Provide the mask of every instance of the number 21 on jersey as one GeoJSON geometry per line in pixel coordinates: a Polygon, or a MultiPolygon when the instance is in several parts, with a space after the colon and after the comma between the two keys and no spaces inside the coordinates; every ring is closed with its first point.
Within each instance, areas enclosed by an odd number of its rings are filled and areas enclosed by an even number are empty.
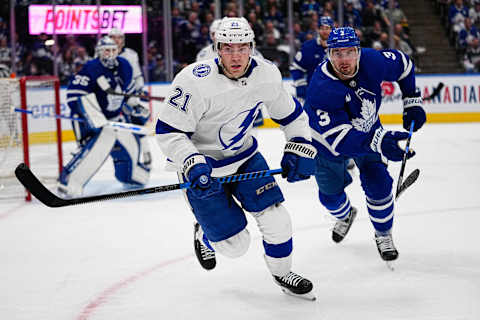
{"type": "Polygon", "coordinates": [[[175,87],[173,91],[175,92],[169,97],[168,104],[182,111],[187,112],[187,107],[191,97],[191,94],[184,92],[184,90],[180,87],[175,87]]]}

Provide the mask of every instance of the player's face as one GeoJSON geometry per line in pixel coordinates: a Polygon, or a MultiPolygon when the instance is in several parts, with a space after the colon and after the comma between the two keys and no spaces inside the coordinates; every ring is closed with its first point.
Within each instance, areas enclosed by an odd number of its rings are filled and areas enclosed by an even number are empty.
{"type": "Polygon", "coordinates": [[[115,35],[111,35],[110,37],[114,40],[120,50],[123,46],[124,42],[124,38],[123,36],[115,35]]]}
{"type": "Polygon", "coordinates": [[[319,29],[319,33],[321,40],[326,41],[328,38],[331,31],[332,30],[330,26],[325,25],[321,25],[319,29]]]}
{"type": "Polygon", "coordinates": [[[117,48],[104,48],[102,52],[102,57],[105,59],[114,59],[118,55],[118,51],[117,48]]]}
{"type": "Polygon", "coordinates": [[[348,78],[354,75],[356,71],[358,58],[359,58],[359,53],[357,47],[348,47],[346,48],[337,48],[331,49],[330,54],[330,60],[333,65],[338,76],[342,79],[348,78]]]}
{"type": "Polygon", "coordinates": [[[246,43],[241,44],[237,43],[235,44],[221,44],[219,52],[224,70],[227,76],[234,78],[238,78],[242,76],[245,72],[248,65],[249,60],[251,51],[250,44],[246,43]]]}

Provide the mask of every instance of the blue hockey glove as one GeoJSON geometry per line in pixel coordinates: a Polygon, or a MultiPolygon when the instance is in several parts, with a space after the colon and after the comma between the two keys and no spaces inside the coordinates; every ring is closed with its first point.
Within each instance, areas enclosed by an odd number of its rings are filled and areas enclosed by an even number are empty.
{"type": "MultiPolygon", "coordinates": [[[[409,132],[391,131],[386,131],[381,127],[376,130],[374,135],[370,144],[370,148],[375,152],[380,153],[382,157],[392,161],[402,161],[405,150],[400,147],[398,143],[409,138],[409,132]]],[[[409,152],[407,155],[407,160],[415,155],[415,151],[409,148],[409,152]]]]}
{"type": "Polygon", "coordinates": [[[422,106],[423,102],[419,92],[418,92],[415,97],[407,97],[403,98],[404,111],[403,114],[403,128],[408,131],[410,127],[412,121],[415,121],[413,131],[416,131],[422,127],[426,121],[426,114],[422,106]]]}
{"type": "Polygon", "coordinates": [[[129,97],[124,104],[122,109],[123,113],[129,116],[131,123],[139,125],[143,125],[149,120],[150,116],[150,111],[147,104],[146,106],[144,101],[136,97],[129,97]]]}
{"type": "Polygon", "coordinates": [[[309,177],[315,173],[315,160],[314,160],[317,150],[311,144],[311,143],[303,138],[294,138],[286,144],[283,157],[281,161],[281,166],[283,170],[282,177],[287,178],[287,182],[294,182],[309,179],[309,177]]]}
{"type": "Polygon", "coordinates": [[[207,163],[204,156],[199,154],[194,154],[187,158],[184,163],[183,168],[184,175],[191,184],[190,190],[192,195],[196,198],[204,200],[217,193],[221,191],[221,185],[216,180],[212,179],[211,174],[212,170],[211,166],[207,163]]]}

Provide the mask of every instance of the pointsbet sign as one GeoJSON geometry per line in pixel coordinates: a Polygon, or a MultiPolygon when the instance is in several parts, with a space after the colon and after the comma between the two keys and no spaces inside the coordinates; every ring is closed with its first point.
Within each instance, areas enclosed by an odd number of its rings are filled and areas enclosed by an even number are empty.
{"type": "Polygon", "coordinates": [[[55,5],[55,13],[52,5],[30,5],[28,10],[29,16],[29,32],[33,35],[44,33],[48,34],[52,34],[55,26],[55,32],[58,34],[95,34],[99,32],[103,33],[107,33],[113,28],[119,28],[125,33],[142,33],[142,9],[140,5],[103,5],[99,7],[92,5],[55,5]]]}

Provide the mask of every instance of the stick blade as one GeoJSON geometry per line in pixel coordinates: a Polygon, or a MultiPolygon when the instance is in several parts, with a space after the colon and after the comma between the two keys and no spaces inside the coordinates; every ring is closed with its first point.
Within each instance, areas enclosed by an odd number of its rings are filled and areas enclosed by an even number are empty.
{"type": "Polygon", "coordinates": [[[396,195],[395,197],[396,201],[400,195],[409,187],[414,183],[415,183],[419,176],[420,172],[420,170],[418,169],[416,169],[411,173],[409,175],[404,181],[397,189],[396,195]]]}
{"type": "Polygon", "coordinates": [[[27,165],[22,163],[16,167],[15,171],[15,175],[22,185],[32,194],[40,201],[44,204],[49,207],[60,207],[64,206],[69,205],[67,201],[58,197],[46,188],[31,171],[27,165]]]}

